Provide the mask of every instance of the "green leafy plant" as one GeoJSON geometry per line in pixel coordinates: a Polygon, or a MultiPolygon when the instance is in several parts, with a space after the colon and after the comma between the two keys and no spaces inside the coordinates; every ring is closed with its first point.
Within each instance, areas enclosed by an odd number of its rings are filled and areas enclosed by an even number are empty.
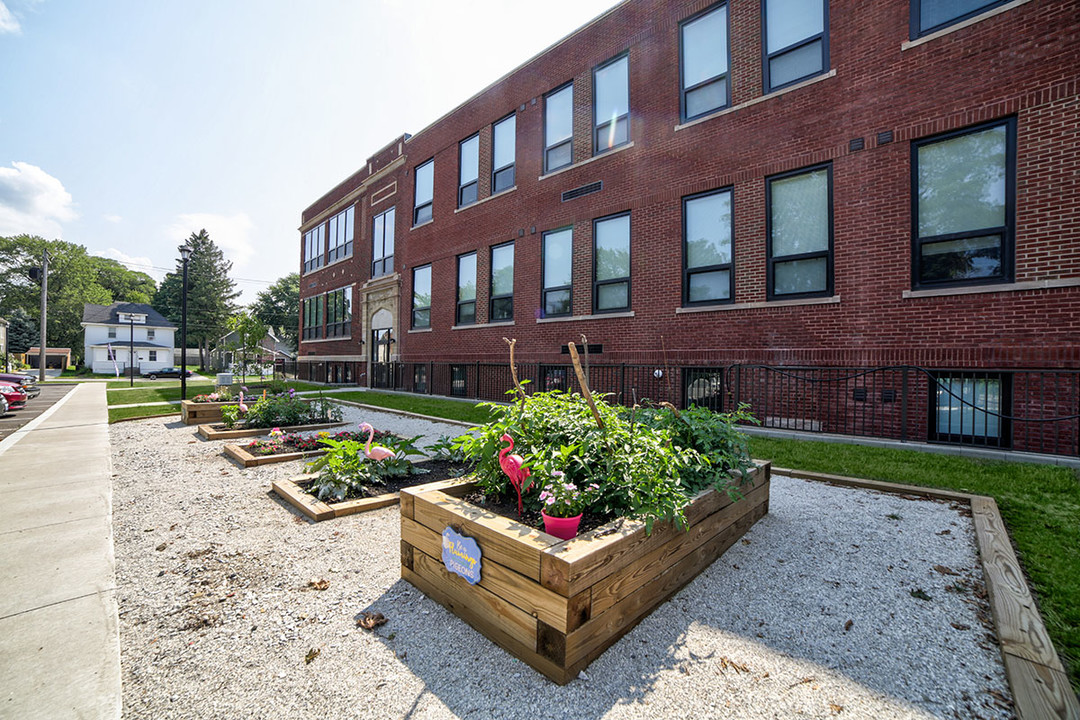
{"type": "Polygon", "coordinates": [[[583,489],[566,480],[563,472],[556,470],[552,477],[541,483],[541,489],[538,498],[542,503],[542,510],[549,516],[565,518],[575,517],[580,514],[591,504],[593,497],[599,493],[601,487],[595,483],[591,483],[583,489]]]}
{"type": "Polygon", "coordinates": [[[447,462],[459,464],[465,464],[467,461],[464,451],[457,445],[457,439],[444,435],[439,437],[435,442],[428,446],[427,451],[432,459],[447,462]]]}
{"type": "Polygon", "coordinates": [[[340,421],[342,417],[340,408],[328,400],[320,396],[309,400],[304,400],[297,396],[293,390],[289,392],[275,395],[267,395],[250,404],[248,412],[244,417],[245,426],[255,428],[299,425],[340,421]]]}
{"type": "Polygon", "coordinates": [[[222,421],[225,426],[230,429],[235,427],[240,417],[240,410],[238,405],[226,405],[221,408],[222,421]]]}
{"type": "MultiPolygon", "coordinates": [[[[556,391],[535,393],[522,402],[506,406],[487,404],[497,419],[456,440],[468,459],[476,463],[475,474],[480,489],[485,495],[506,498],[510,485],[499,464],[499,452],[505,445],[499,440],[505,432],[515,439],[515,450],[537,477],[550,477],[559,470],[570,483],[583,488],[594,482],[600,488],[585,510],[604,518],[627,517],[644,520],[649,531],[657,520],[672,520],[681,525],[686,524],[683,511],[690,497],[680,478],[689,471],[709,467],[709,460],[695,449],[676,445],[671,429],[632,422],[624,412],[601,402],[596,405],[603,426],[598,425],[587,402],[580,395],[556,391]]],[[[523,496],[526,506],[535,511],[540,509],[539,492],[530,492],[527,484],[523,496]]]]}
{"type": "Polygon", "coordinates": [[[384,434],[381,444],[395,453],[393,457],[377,461],[368,459],[364,454],[365,441],[348,439],[320,438],[321,442],[328,447],[328,451],[307,466],[309,472],[319,472],[318,476],[311,484],[309,490],[321,500],[329,498],[334,502],[363,495],[365,486],[384,485],[387,479],[427,473],[426,469],[419,468],[406,458],[415,455],[423,455],[414,443],[420,436],[405,438],[384,434]]]}

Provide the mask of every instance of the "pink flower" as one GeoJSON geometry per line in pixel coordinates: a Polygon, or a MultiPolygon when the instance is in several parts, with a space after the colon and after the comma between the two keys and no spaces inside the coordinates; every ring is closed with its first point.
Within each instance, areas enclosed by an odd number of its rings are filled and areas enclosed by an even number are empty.
{"type": "Polygon", "coordinates": [[[550,493],[549,492],[545,490],[540,493],[539,498],[541,500],[545,500],[550,497],[552,497],[550,493]]]}
{"type": "Polygon", "coordinates": [[[573,491],[577,489],[576,485],[575,485],[571,483],[568,483],[564,485],[565,489],[569,491],[573,491]]]}
{"type": "Polygon", "coordinates": [[[550,496],[546,499],[545,503],[549,506],[555,503],[555,498],[552,496],[550,496]]]}

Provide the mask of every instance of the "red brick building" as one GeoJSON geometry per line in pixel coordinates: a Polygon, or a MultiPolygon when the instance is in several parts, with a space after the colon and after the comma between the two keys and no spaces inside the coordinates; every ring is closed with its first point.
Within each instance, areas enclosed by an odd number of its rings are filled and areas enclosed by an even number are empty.
{"type": "Polygon", "coordinates": [[[508,385],[505,337],[515,337],[522,370],[543,388],[566,384],[566,342],[588,339],[593,381],[603,390],[676,402],[751,403],[770,426],[1077,454],[1080,347],[1080,2],[1069,0],[853,2],[849,0],[729,0],[725,2],[628,0],[556,44],[416,134],[396,139],[302,214],[302,374],[319,379],[497,399],[508,385]],[[868,373],[881,366],[918,366],[868,373]]]}

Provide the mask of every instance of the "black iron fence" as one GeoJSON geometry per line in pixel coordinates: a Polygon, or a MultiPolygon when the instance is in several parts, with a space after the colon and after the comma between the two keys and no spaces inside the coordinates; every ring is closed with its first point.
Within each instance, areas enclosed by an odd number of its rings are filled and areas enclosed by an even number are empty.
{"type": "MultiPolygon", "coordinates": [[[[869,368],[782,367],[746,364],[710,367],[590,363],[585,366],[591,390],[607,395],[608,401],[622,404],[670,402],[681,408],[696,404],[725,413],[746,405],[762,427],[811,433],[837,434],[904,441],[934,442],[1080,457],[1080,371],[1050,370],[956,370],[901,366],[869,368]]],[[[432,362],[424,363],[372,363],[370,387],[489,401],[505,401],[513,383],[508,364],[475,362],[432,362]]],[[[572,364],[520,363],[517,371],[526,391],[578,389],[572,364]]]]}

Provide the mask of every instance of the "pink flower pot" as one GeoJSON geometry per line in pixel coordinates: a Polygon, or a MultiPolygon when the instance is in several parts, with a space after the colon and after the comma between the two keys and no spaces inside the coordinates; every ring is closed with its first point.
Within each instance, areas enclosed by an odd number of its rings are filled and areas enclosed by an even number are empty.
{"type": "Polygon", "coordinates": [[[549,534],[561,539],[568,540],[576,537],[582,516],[581,514],[571,517],[566,518],[550,516],[541,510],[545,527],[545,531],[549,534]]]}

